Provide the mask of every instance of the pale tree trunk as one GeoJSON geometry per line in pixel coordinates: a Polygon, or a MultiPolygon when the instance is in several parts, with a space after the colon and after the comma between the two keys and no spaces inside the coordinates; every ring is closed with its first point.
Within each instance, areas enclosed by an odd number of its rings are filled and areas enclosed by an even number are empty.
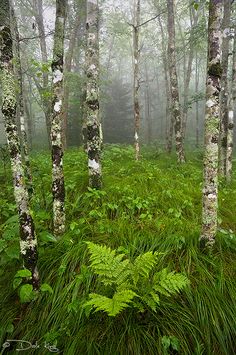
{"type": "Polygon", "coordinates": [[[64,205],[65,195],[64,179],[63,164],[62,131],[63,116],[62,111],[63,89],[63,66],[64,44],[65,19],[66,15],[66,8],[67,0],[56,0],[56,14],[55,29],[52,66],[53,81],[52,86],[52,108],[51,131],[52,161],[52,183],[53,205],[53,213],[54,233],[57,237],[64,233],[65,229],[65,209],[64,205]]]}
{"type": "Polygon", "coordinates": [[[194,32],[195,28],[197,25],[197,21],[198,17],[197,13],[193,8],[191,5],[189,9],[190,13],[190,19],[191,25],[190,36],[189,43],[190,41],[189,53],[187,69],[184,84],[184,92],[183,113],[183,140],[187,132],[186,131],[187,123],[188,109],[189,89],[192,70],[192,65],[194,57],[194,32]]]}
{"type": "Polygon", "coordinates": [[[217,230],[218,195],[218,159],[219,137],[220,115],[220,99],[221,75],[222,71],[221,64],[221,20],[222,4],[223,0],[210,0],[209,7],[208,41],[208,60],[207,69],[206,92],[205,125],[205,143],[204,166],[203,199],[202,222],[202,229],[200,239],[202,247],[211,247],[215,242],[215,238],[217,230]]]}
{"type": "Polygon", "coordinates": [[[20,119],[20,129],[21,137],[23,152],[24,168],[27,185],[29,195],[31,195],[33,191],[32,181],[32,177],[30,163],[27,135],[25,125],[25,111],[24,107],[23,84],[23,78],[21,62],[20,49],[19,33],[16,19],[13,8],[11,5],[11,15],[13,25],[13,29],[15,37],[15,46],[13,46],[13,51],[15,48],[15,69],[18,82],[18,104],[20,119]]]}
{"type": "Polygon", "coordinates": [[[12,168],[15,200],[18,210],[20,229],[20,249],[22,257],[24,261],[24,267],[30,270],[32,274],[32,279],[31,281],[34,289],[38,289],[39,285],[39,278],[37,268],[37,241],[34,229],[34,225],[29,206],[29,199],[24,177],[24,170],[22,164],[19,140],[17,133],[16,121],[16,109],[17,105],[15,80],[12,62],[13,62],[13,52],[12,39],[10,27],[10,7],[9,0],[2,0],[0,10],[0,21],[1,25],[0,30],[0,61],[1,73],[2,95],[2,112],[4,116],[5,128],[12,168]]]}
{"type": "Polygon", "coordinates": [[[62,135],[63,143],[64,150],[67,146],[67,134],[68,120],[69,98],[69,79],[67,76],[70,72],[71,74],[72,64],[72,60],[75,46],[79,27],[80,21],[80,15],[79,10],[77,10],[76,17],[70,34],[69,45],[67,53],[65,57],[65,63],[64,67],[65,71],[64,86],[63,110],[63,131],[62,129],[63,137],[62,135]]]}
{"type": "Polygon", "coordinates": [[[139,133],[140,131],[140,111],[139,96],[140,82],[139,77],[140,73],[139,73],[140,51],[139,45],[140,17],[140,0],[137,0],[135,5],[135,23],[133,26],[133,47],[134,63],[134,67],[133,80],[134,78],[133,87],[134,112],[134,135],[135,155],[135,159],[139,161],[140,155],[139,133]]]}
{"type": "Polygon", "coordinates": [[[170,85],[168,73],[168,58],[166,49],[165,44],[166,42],[162,23],[160,17],[158,17],[159,24],[161,31],[161,35],[162,41],[161,39],[162,55],[162,59],[164,71],[165,84],[166,102],[166,149],[168,153],[171,153],[172,149],[173,128],[174,126],[173,116],[171,110],[171,98],[170,85]]]}
{"type": "MultiPolygon", "coordinates": [[[[48,61],[47,47],[46,40],[44,24],[43,17],[43,5],[42,0],[33,0],[32,5],[33,3],[35,21],[36,21],[38,29],[39,35],[39,39],[41,54],[42,63],[46,64],[48,61]]],[[[42,103],[45,116],[47,133],[49,145],[50,148],[51,140],[50,142],[51,120],[51,105],[50,100],[47,95],[43,94],[50,88],[48,87],[49,83],[48,73],[44,70],[42,77],[43,79],[42,90],[39,90],[39,94],[41,98],[42,103]]]]}
{"type": "Polygon", "coordinates": [[[228,73],[229,43],[230,39],[229,34],[230,36],[230,25],[231,3],[229,0],[223,0],[224,6],[224,14],[222,24],[223,37],[222,44],[222,72],[221,87],[222,85],[221,92],[221,130],[220,135],[221,139],[220,152],[220,173],[226,178],[226,166],[227,144],[228,120],[228,115],[229,111],[228,110],[229,99],[228,76],[227,78],[228,73]]]}
{"type": "Polygon", "coordinates": [[[87,42],[86,61],[87,65],[86,72],[87,76],[86,99],[86,108],[87,118],[86,122],[87,128],[87,151],[88,157],[89,179],[89,183],[90,187],[98,189],[102,186],[101,157],[101,126],[99,114],[99,40],[98,36],[99,28],[99,15],[98,0],[87,0],[87,18],[86,22],[87,36],[87,42]]]}
{"type": "Polygon", "coordinates": [[[147,63],[145,60],[145,118],[147,126],[146,128],[147,132],[147,143],[149,144],[151,143],[152,133],[151,117],[150,108],[150,92],[149,83],[149,79],[147,63]]]}
{"type": "MultiPolygon", "coordinates": [[[[199,75],[200,67],[199,69],[200,61],[199,59],[198,61],[198,56],[196,52],[196,57],[195,80],[195,92],[196,96],[198,94],[199,86],[199,75]]],[[[199,145],[199,106],[198,97],[196,100],[196,146],[198,149],[199,145]]]]}
{"type": "Polygon", "coordinates": [[[233,50],[232,71],[232,75],[231,80],[232,80],[229,106],[228,115],[228,119],[227,140],[227,147],[226,166],[226,178],[227,182],[230,182],[232,178],[232,169],[233,147],[233,141],[234,125],[235,115],[236,93],[236,26],[234,26],[234,39],[233,50]]]}
{"type": "Polygon", "coordinates": [[[172,101],[172,110],[174,118],[175,138],[177,156],[179,162],[184,163],[185,161],[185,156],[183,147],[182,124],[179,96],[178,83],[176,66],[175,43],[175,35],[174,12],[174,4],[173,0],[167,0],[168,12],[168,33],[169,37],[168,42],[169,66],[170,78],[170,85],[172,101]]]}

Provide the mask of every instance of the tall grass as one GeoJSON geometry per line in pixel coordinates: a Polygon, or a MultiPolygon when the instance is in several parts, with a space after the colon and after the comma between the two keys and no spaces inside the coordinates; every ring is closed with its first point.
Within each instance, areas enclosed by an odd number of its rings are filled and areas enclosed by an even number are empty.
{"type": "MultiPolygon", "coordinates": [[[[1,303],[0,316],[1,321],[0,344],[9,339],[24,339],[33,343],[37,341],[41,348],[28,350],[28,354],[49,354],[48,350],[43,346],[45,340],[49,344],[55,344],[62,353],[67,355],[82,354],[132,354],[136,355],[151,354],[205,354],[230,355],[235,353],[236,321],[235,305],[236,289],[236,236],[236,217],[233,212],[236,208],[236,183],[234,179],[230,187],[221,182],[220,191],[219,231],[216,245],[211,254],[202,254],[197,247],[201,223],[201,189],[202,173],[201,158],[198,153],[190,153],[188,162],[183,166],[177,164],[174,157],[149,149],[144,152],[141,162],[134,162],[132,148],[128,147],[111,146],[106,147],[103,160],[104,188],[99,192],[87,190],[87,171],[85,157],[81,151],[71,150],[65,154],[65,178],[67,194],[67,231],[63,239],[57,242],[44,242],[40,235],[50,232],[51,224],[50,159],[46,154],[41,153],[33,157],[35,194],[32,202],[36,225],[40,241],[39,269],[42,281],[50,284],[53,289],[53,294],[41,293],[37,300],[27,305],[20,305],[17,293],[12,287],[12,281],[15,273],[20,266],[20,261],[15,259],[0,265],[2,272],[0,280],[1,303]],[[190,286],[175,297],[162,297],[160,307],[156,313],[147,310],[141,313],[131,307],[112,319],[102,312],[86,315],[81,304],[97,286],[97,282],[88,267],[88,255],[85,240],[106,244],[114,248],[119,248],[132,259],[141,253],[151,250],[160,252],[159,261],[160,270],[166,267],[186,274],[190,280],[190,286]],[[178,351],[170,347],[165,349],[162,341],[164,336],[177,338],[179,345],[178,351]]],[[[14,354],[19,353],[13,348],[7,348],[4,353],[14,354]]],[[[9,187],[8,201],[13,204],[12,191],[9,187]]]]}

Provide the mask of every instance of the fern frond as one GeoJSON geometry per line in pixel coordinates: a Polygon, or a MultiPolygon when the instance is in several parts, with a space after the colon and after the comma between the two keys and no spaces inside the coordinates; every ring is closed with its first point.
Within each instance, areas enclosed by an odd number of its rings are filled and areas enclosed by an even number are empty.
{"type": "Polygon", "coordinates": [[[179,273],[171,272],[167,272],[169,271],[165,268],[159,272],[154,275],[153,283],[153,289],[158,292],[167,296],[178,293],[182,289],[189,284],[189,280],[183,275],[179,273]]]}
{"type": "Polygon", "coordinates": [[[91,242],[87,242],[88,247],[90,254],[90,266],[94,273],[103,277],[101,279],[105,285],[110,285],[114,283],[118,285],[124,282],[127,277],[128,277],[129,273],[129,265],[130,263],[128,259],[123,260],[125,256],[124,254],[120,254],[116,255],[116,250],[112,250],[108,247],[95,244],[91,242]]]}
{"type": "Polygon", "coordinates": [[[94,307],[96,312],[98,311],[102,311],[106,312],[109,316],[115,316],[121,312],[125,308],[129,307],[129,304],[136,295],[137,297],[136,293],[131,290],[122,290],[124,291],[119,291],[114,294],[113,298],[109,298],[95,293],[89,294],[90,300],[85,303],[83,307],[89,306],[89,305],[94,307]]]}
{"type": "Polygon", "coordinates": [[[147,252],[144,254],[140,255],[135,259],[132,270],[132,277],[135,284],[137,284],[138,280],[140,276],[148,279],[150,271],[153,269],[156,264],[157,258],[157,254],[152,252],[147,252]]]}

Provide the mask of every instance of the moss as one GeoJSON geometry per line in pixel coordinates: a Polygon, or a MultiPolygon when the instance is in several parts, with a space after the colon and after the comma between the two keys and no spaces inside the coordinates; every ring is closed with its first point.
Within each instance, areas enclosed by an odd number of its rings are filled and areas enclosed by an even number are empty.
{"type": "Polygon", "coordinates": [[[212,76],[221,77],[222,75],[222,67],[220,63],[213,63],[215,64],[211,64],[209,65],[208,74],[212,76]]]}

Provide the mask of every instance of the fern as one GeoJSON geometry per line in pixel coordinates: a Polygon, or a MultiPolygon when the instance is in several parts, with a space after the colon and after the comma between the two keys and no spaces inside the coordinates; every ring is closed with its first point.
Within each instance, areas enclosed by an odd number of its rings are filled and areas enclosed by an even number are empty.
{"type": "Polygon", "coordinates": [[[141,311],[148,308],[155,312],[160,304],[160,299],[159,294],[170,296],[177,293],[188,284],[188,280],[184,275],[174,272],[170,272],[166,269],[161,270],[153,275],[153,271],[157,264],[157,253],[149,252],[138,256],[133,263],[126,259],[124,254],[117,254],[117,251],[105,246],[97,245],[91,242],[87,242],[90,255],[90,266],[93,272],[99,276],[100,280],[105,286],[109,285],[113,285],[113,297],[111,298],[94,293],[89,294],[90,300],[85,303],[84,307],[92,306],[95,311],[104,311],[110,316],[115,316],[129,306],[131,301],[134,307],[141,311]]]}
{"type": "Polygon", "coordinates": [[[136,285],[140,276],[144,278],[148,278],[149,276],[150,271],[153,269],[156,264],[157,260],[157,255],[156,253],[148,252],[146,254],[140,255],[135,259],[132,270],[132,277],[135,285],[136,285]]]}
{"type": "Polygon", "coordinates": [[[116,251],[108,247],[95,244],[91,242],[87,242],[88,247],[90,254],[90,266],[94,273],[102,277],[102,282],[106,285],[111,285],[114,283],[120,285],[125,282],[125,280],[129,275],[130,271],[129,264],[129,259],[123,260],[125,254],[120,254],[116,255],[116,251]]]}
{"type": "Polygon", "coordinates": [[[119,291],[114,294],[113,298],[109,298],[95,293],[89,294],[90,300],[85,303],[83,307],[91,306],[96,309],[94,310],[97,311],[104,311],[110,316],[115,316],[121,312],[121,311],[129,306],[129,304],[137,294],[131,290],[122,290],[124,291],[119,291]]]}
{"type": "Polygon", "coordinates": [[[187,278],[183,275],[179,273],[172,272],[168,272],[166,268],[161,271],[155,274],[154,276],[153,283],[154,281],[153,289],[158,292],[164,295],[169,296],[170,296],[177,293],[186,286],[187,286],[189,282],[187,278]]]}

